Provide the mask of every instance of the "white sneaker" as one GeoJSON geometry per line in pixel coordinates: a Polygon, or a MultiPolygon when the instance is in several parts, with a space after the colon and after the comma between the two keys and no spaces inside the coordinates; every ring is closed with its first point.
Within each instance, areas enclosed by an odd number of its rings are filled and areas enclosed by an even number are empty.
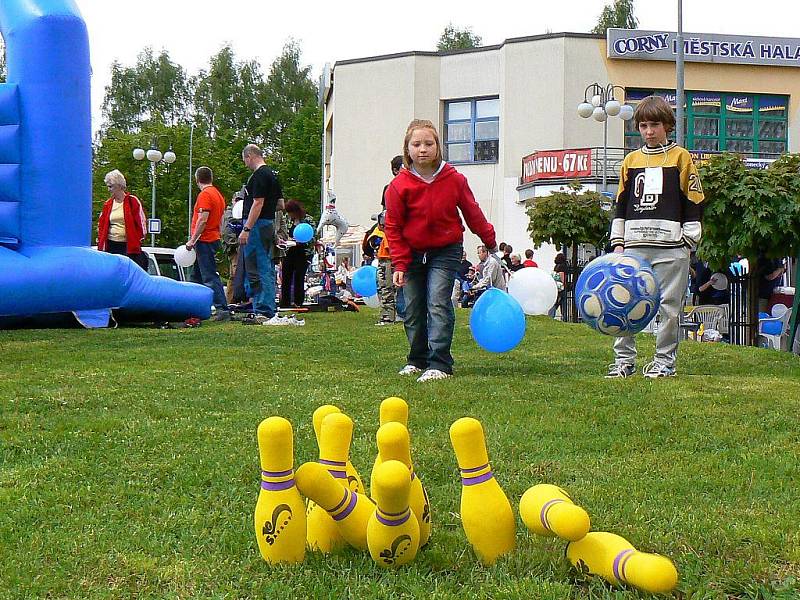
{"type": "Polygon", "coordinates": [[[450,378],[452,375],[436,369],[427,369],[417,380],[417,382],[424,382],[432,380],[436,380],[450,378]]]}
{"type": "Polygon", "coordinates": [[[655,360],[652,362],[647,364],[643,369],[643,373],[644,377],[651,379],[665,377],[673,377],[677,374],[674,368],[655,360]]]}
{"type": "Polygon", "coordinates": [[[276,313],[273,317],[262,323],[262,325],[268,326],[272,326],[287,325],[288,318],[282,317],[277,314],[276,313]]]}
{"type": "Polygon", "coordinates": [[[410,364],[409,363],[398,372],[399,375],[414,375],[422,372],[422,369],[410,364]]]}
{"type": "Polygon", "coordinates": [[[293,316],[287,318],[287,324],[291,326],[305,326],[306,323],[304,319],[297,319],[295,315],[291,315],[293,316]]]}

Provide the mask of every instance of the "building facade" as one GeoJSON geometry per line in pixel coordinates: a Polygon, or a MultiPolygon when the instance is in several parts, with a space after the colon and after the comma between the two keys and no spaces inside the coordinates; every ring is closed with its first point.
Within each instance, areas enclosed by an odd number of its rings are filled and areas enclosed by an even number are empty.
{"type": "MultiPolygon", "coordinates": [[[[521,252],[534,246],[527,233],[526,202],[578,178],[589,188],[601,190],[604,165],[608,191],[616,192],[618,165],[626,150],[639,147],[639,137],[632,122],[610,117],[605,124],[578,116],[576,109],[590,84],[615,85],[616,98],[634,104],[649,93],[661,94],[675,105],[674,33],[610,29],[607,37],[588,34],[562,33],[510,39],[499,45],[454,52],[413,52],[336,62],[320,90],[324,111],[324,189],[336,191],[339,209],[351,223],[369,227],[370,217],[380,209],[382,190],[391,177],[389,161],[400,153],[406,126],[414,118],[430,119],[439,127],[445,158],[466,176],[478,202],[502,239],[521,252]]],[[[800,77],[800,40],[685,34],[686,146],[700,155],[721,151],[741,152],[754,159],[768,160],[786,151],[798,152],[800,77]]],[[[551,268],[555,247],[535,248],[535,258],[542,268],[551,268]]],[[[470,259],[475,261],[478,239],[467,232],[464,243],[470,259]]]]}

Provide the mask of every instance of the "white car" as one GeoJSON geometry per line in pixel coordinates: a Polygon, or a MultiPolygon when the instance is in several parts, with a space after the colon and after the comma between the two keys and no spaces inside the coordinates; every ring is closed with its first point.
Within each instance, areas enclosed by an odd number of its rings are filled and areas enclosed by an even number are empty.
{"type": "Polygon", "coordinates": [[[194,267],[182,267],[177,264],[174,259],[175,249],[159,247],[145,247],[141,250],[148,255],[148,274],[153,275],[164,276],[179,281],[191,282],[191,270],[194,267]]]}

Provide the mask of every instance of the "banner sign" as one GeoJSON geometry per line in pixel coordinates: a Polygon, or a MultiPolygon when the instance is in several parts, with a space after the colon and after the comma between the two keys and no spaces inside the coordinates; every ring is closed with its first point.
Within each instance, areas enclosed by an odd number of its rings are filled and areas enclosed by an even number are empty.
{"type": "Polygon", "coordinates": [[[570,150],[540,151],[527,156],[522,159],[522,184],[544,179],[567,179],[590,176],[592,174],[591,149],[568,149],[570,150]]]}
{"type": "MultiPolygon", "coordinates": [[[[768,168],[777,159],[771,158],[756,158],[742,157],[744,163],[747,168],[752,169],[759,170],[768,168]]],[[[722,152],[714,151],[701,151],[691,150],[689,151],[694,163],[699,167],[715,156],[718,156],[722,152]]]]}
{"type": "MultiPolygon", "coordinates": [[[[685,61],[778,66],[800,66],[800,39],[700,33],[683,33],[685,61]]],[[[673,32],[652,31],[609,28],[607,32],[607,56],[611,59],[657,60],[674,61],[677,55],[677,34],[673,32]]]]}

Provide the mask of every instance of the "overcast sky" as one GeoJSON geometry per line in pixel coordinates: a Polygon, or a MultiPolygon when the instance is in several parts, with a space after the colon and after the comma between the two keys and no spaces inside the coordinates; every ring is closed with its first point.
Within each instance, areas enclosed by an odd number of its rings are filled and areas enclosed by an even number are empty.
{"type": "MultiPolygon", "coordinates": [[[[409,0],[394,3],[359,0],[319,2],[315,0],[195,0],[191,2],[172,0],[75,0],[87,22],[93,71],[92,106],[95,128],[99,127],[100,106],[114,59],[127,66],[134,64],[138,53],[147,46],[168,51],[173,61],[183,66],[191,75],[208,64],[208,58],[229,42],[239,59],[257,59],[266,71],[289,37],[299,41],[304,64],[312,66],[315,79],[326,62],[415,50],[433,50],[444,27],[450,22],[459,27],[471,27],[486,45],[501,43],[504,39],[553,32],[586,32],[593,27],[606,2],[602,0],[479,1],[409,0]]],[[[743,34],[796,38],[800,12],[799,0],[761,0],[747,3],[728,0],[683,0],[684,32],[743,34]]],[[[635,11],[641,29],[677,30],[677,0],[635,0],[635,11]]]]}

